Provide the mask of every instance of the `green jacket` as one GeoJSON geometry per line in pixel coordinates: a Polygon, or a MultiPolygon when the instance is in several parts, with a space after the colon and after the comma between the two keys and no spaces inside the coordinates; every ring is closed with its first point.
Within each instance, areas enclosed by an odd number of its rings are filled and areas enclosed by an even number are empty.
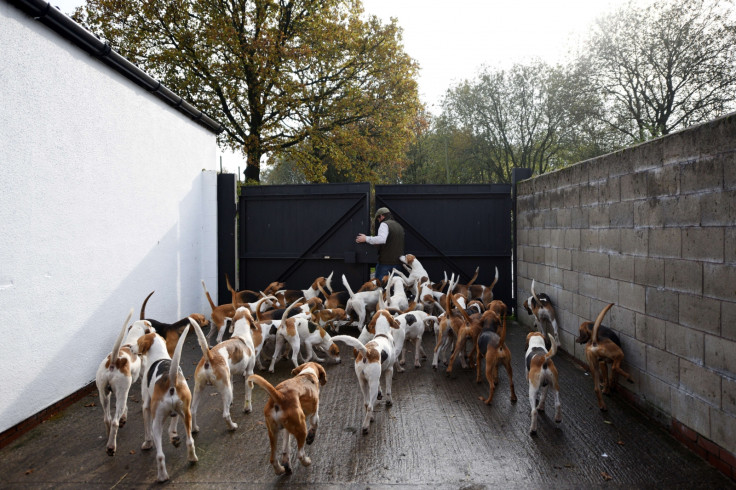
{"type": "Polygon", "coordinates": [[[378,262],[382,264],[400,264],[399,257],[404,254],[404,242],[405,232],[402,226],[397,222],[391,219],[383,221],[387,224],[389,231],[388,236],[385,244],[379,245],[378,252],[378,262]]]}

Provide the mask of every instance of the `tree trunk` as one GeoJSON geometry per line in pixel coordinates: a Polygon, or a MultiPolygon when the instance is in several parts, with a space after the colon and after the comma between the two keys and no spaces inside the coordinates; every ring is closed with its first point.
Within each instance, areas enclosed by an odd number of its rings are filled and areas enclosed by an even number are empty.
{"type": "Polygon", "coordinates": [[[244,171],[245,182],[251,181],[260,182],[260,151],[254,150],[247,153],[246,167],[244,171]]]}

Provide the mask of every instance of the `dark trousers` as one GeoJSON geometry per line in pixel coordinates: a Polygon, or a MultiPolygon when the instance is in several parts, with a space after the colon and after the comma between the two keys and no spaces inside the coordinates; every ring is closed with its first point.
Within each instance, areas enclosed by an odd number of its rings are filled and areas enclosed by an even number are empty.
{"type": "Polygon", "coordinates": [[[395,269],[401,272],[401,264],[383,264],[377,263],[375,270],[375,278],[382,280],[384,276],[388,276],[394,268],[395,269]]]}

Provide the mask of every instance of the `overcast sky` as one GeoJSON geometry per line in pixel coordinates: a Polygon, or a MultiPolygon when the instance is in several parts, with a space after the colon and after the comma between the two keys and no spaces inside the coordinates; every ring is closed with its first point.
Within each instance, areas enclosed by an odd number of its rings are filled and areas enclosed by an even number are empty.
{"type": "MultiPolygon", "coordinates": [[[[536,58],[553,63],[564,61],[569,49],[575,48],[598,16],[625,4],[628,0],[455,0],[451,2],[432,0],[362,0],[366,13],[374,14],[385,20],[395,17],[404,31],[403,39],[406,52],[420,63],[419,91],[423,101],[429,105],[431,112],[438,113],[437,106],[446,90],[457,82],[474,77],[482,65],[494,68],[507,68],[516,63],[523,63],[536,58]]],[[[648,0],[636,0],[643,4],[648,0]]]]}

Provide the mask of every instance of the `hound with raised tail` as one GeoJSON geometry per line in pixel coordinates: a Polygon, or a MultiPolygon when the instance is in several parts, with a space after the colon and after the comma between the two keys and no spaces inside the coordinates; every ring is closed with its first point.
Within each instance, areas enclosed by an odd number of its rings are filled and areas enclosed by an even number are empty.
{"type": "Polygon", "coordinates": [[[178,341],[172,359],[168,356],[164,339],[155,333],[146,334],[137,340],[137,352],[146,358],[146,369],[141,384],[143,398],[144,440],[141,448],[146,451],[152,447],[152,441],[156,448],[157,478],[159,482],[168,480],[169,476],[167,472],[162,444],[162,436],[164,420],[170,417],[169,438],[172,444],[178,447],[180,441],[177,431],[179,417],[183,417],[186,436],[188,459],[191,463],[198,461],[192,435],[192,420],[190,408],[191,394],[185,378],[179,367],[183,345],[190,327],[186,327],[178,341]]]}
{"type": "Polygon", "coordinates": [[[127,420],[127,399],[131,385],[139,378],[142,365],[141,358],[132,351],[131,346],[137,342],[138,338],[153,331],[147,321],[136,321],[130,328],[128,325],[133,313],[131,309],[114,344],[112,351],[99,365],[96,375],[96,385],[103,413],[103,417],[108,437],[106,449],[108,455],[113,456],[116,451],[116,439],[119,428],[124,426],[127,420]],[[115,414],[111,415],[111,398],[114,393],[116,403],[115,414]]]}
{"type": "MultiPolygon", "coordinates": [[[[452,308],[453,301],[456,301],[460,308],[464,308],[465,299],[461,294],[453,295],[449,293],[445,295],[445,313],[439,317],[440,321],[438,326],[435,331],[436,337],[432,367],[437,370],[440,357],[444,352],[443,360],[447,363],[447,350],[453,347],[460,331],[467,324],[463,315],[457,308],[452,308]]],[[[455,284],[454,279],[450,279],[448,291],[452,290],[455,284]]],[[[462,367],[466,369],[467,365],[464,355],[461,359],[462,367]]]]}
{"type": "MultiPolygon", "coordinates": [[[[476,382],[481,383],[481,362],[484,357],[485,361],[485,375],[489,385],[489,396],[485,399],[481,396],[478,398],[488,406],[492,401],[496,386],[498,382],[498,366],[503,365],[507,371],[510,387],[510,402],[516,402],[517,398],[514,387],[513,376],[513,371],[511,365],[511,353],[509,349],[505,344],[507,329],[505,310],[505,303],[502,309],[502,323],[500,326],[500,332],[496,332],[495,328],[484,328],[481,332],[477,339],[477,351],[476,382]]],[[[494,310],[489,310],[485,313],[492,312],[494,310]]]]}
{"type": "Polygon", "coordinates": [[[319,399],[320,385],[325,385],[327,381],[326,373],[323,367],[316,363],[310,362],[301,365],[292,370],[292,378],[286,380],[273,387],[267,380],[255,374],[248,377],[247,382],[251,387],[255,383],[267,391],[270,397],[263,410],[270,443],[270,462],[276,474],[291,474],[290,458],[291,436],[297,440],[297,456],[303,466],[309,466],[312,460],[305,454],[304,445],[313,443],[319,423],[319,399]],[[281,463],[276,457],[279,447],[281,443],[281,463]]]}
{"type": "Polygon", "coordinates": [[[278,299],[281,306],[284,307],[288,304],[293,302],[300,298],[307,300],[318,297],[320,293],[320,288],[327,288],[331,291],[331,283],[333,272],[326,278],[321,276],[315,279],[308,289],[298,290],[293,289],[277,291],[273,293],[278,299]]]}
{"type": "Polygon", "coordinates": [[[531,291],[532,295],[522,304],[529,315],[533,316],[535,320],[535,327],[541,334],[547,334],[550,329],[558,345],[560,344],[555,308],[549,296],[544,293],[536,294],[534,286],[536,281],[532,280],[531,291]]]}
{"type": "MultiPolygon", "coordinates": [[[[233,399],[232,376],[238,374],[243,375],[244,379],[253,373],[256,360],[256,349],[253,339],[253,331],[255,325],[249,310],[244,307],[238,307],[233,319],[233,334],[231,338],[209,349],[206,338],[196,322],[192,322],[203,356],[195,369],[194,378],[194,389],[192,401],[192,420],[193,432],[199,432],[199,427],[196,421],[196,413],[206,385],[214,385],[217,391],[222,395],[223,409],[223,416],[230,430],[235,430],[238,426],[231,418],[230,409],[233,399]]],[[[251,399],[252,391],[246,382],[243,410],[246,414],[252,410],[251,399]]]]}
{"type": "Polygon", "coordinates": [[[394,318],[400,326],[400,329],[404,331],[404,342],[400,353],[399,365],[403,366],[405,363],[406,346],[408,342],[414,344],[414,364],[415,368],[421,368],[421,359],[426,357],[422,345],[422,338],[426,330],[433,330],[438,327],[439,321],[437,317],[420,310],[408,312],[397,316],[394,318]]]}
{"type": "Polygon", "coordinates": [[[365,411],[365,415],[362,427],[363,434],[367,434],[371,423],[374,419],[374,408],[379,395],[380,387],[380,379],[383,374],[385,386],[384,394],[386,398],[386,406],[392,405],[392,383],[393,369],[396,358],[396,353],[391,330],[401,328],[387,310],[378,310],[366,329],[374,335],[373,339],[364,344],[354,337],[343,335],[339,335],[332,338],[333,342],[343,342],[359,351],[355,359],[355,371],[363,396],[365,411]]]}
{"type": "Polygon", "coordinates": [[[272,306],[277,299],[272,296],[265,296],[252,303],[241,304],[237,300],[237,293],[230,287],[231,294],[233,295],[233,302],[217,306],[214,303],[206,287],[204,281],[201,281],[204,291],[212,310],[211,316],[212,324],[210,329],[207,335],[207,339],[211,338],[214,332],[217,331],[216,343],[220,343],[223,338],[227,324],[232,321],[236,307],[245,306],[253,313],[264,310],[272,306]]]}
{"type": "Polygon", "coordinates": [[[429,274],[417,258],[411,254],[407,254],[399,257],[400,261],[409,272],[408,276],[397,270],[395,273],[402,278],[406,287],[411,287],[415,284],[420,282],[424,277],[429,278],[429,274]]]}
{"type": "Polygon", "coordinates": [[[630,374],[624,371],[621,367],[624,356],[618,335],[611,329],[601,324],[604,317],[613,304],[608,304],[600,312],[594,324],[590,322],[584,322],[580,325],[579,336],[576,342],[582,344],[586,344],[585,351],[590,370],[593,374],[594,387],[600,410],[607,411],[606,406],[601,395],[599,373],[602,377],[604,386],[603,394],[610,394],[611,388],[617,386],[617,379],[619,374],[625,377],[629,383],[633,383],[630,374]],[[610,378],[608,371],[608,362],[612,364],[610,378]]]}
{"type": "Polygon", "coordinates": [[[561,405],[559,391],[558,372],[551,358],[556,354],[557,346],[554,337],[550,336],[551,349],[547,351],[543,334],[538,332],[531,332],[526,336],[527,348],[525,357],[526,373],[529,384],[529,397],[531,408],[531,416],[530,435],[536,435],[537,429],[537,419],[538,411],[544,409],[547,392],[551,386],[555,399],[555,422],[560,424],[562,420],[561,405]],[[541,392],[538,403],[536,401],[537,394],[541,392]]]}
{"type": "Polygon", "coordinates": [[[374,290],[355,293],[352,290],[344,274],[342,274],[342,280],[344,285],[349,293],[350,297],[345,306],[345,312],[347,316],[354,310],[358,317],[357,329],[362,329],[365,323],[367,316],[372,312],[376,310],[376,306],[383,293],[383,289],[379,287],[374,290]]]}

